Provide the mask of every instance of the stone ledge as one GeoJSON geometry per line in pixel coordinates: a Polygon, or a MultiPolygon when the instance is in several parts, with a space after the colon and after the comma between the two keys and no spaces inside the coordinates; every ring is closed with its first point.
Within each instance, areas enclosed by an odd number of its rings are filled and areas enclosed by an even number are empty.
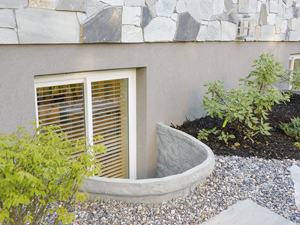
{"type": "Polygon", "coordinates": [[[179,197],[184,197],[190,194],[191,191],[201,183],[205,182],[207,176],[211,174],[214,168],[215,163],[214,159],[214,155],[210,148],[195,138],[180,131],[162,124],[157,124],[158,130],[169,130],[168,135],[172,134],[181,135],[183,140],[187,141],[189,146],[191,144],[198,147],[201,152],[205,151],[206,155],[204,161],[200,162],[200,164],[180,174],[159,178],[135,180],[111,178],[93,177],[87,178],[79,190],[88,192],[92,196],[98,196],[102,199],[110,199],[119,200],[132,203],[157,203],[170,200],[179,197]]]}

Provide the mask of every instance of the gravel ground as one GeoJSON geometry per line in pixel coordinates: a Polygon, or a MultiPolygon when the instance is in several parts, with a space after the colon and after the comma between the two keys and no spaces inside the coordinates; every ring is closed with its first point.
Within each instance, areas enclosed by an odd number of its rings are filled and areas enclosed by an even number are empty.
{"type": "Polygon", "coordinates": [[[288,168],[294,164],[300,166],[300,161],[290,160],[266,160],[254,157],[250,158],[216,156],[216,166],[214,172],[207,178],[207,182],[198,186],[189,197],[175,199],[171,201],[159,204],[130,204],[117,201],[102,201],[100,200],[77,205],[74,209],[76,220],[72,225],[85,224],[199,224],[211,218],[238,201],[249,198],[258,204],[300,225],[300,212],[295,205],[295,201],[293,196],[294,190],[293,183],[288,168]]]}

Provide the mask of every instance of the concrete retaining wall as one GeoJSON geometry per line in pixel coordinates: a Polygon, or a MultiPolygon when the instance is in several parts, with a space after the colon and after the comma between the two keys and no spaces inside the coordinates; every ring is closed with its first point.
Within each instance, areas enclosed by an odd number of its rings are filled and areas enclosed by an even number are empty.
{"type": "Polygon", "coordinates": [[[175,172],[186,171],[179,174],[174,175],[161,178],[135,180],[93,177],[86,179],[81,189],[87,192],[92,196],[98,196],[102,199],[112,199],[135,203],[157,203],[170,200],[174,198],[187,196],[198,185],[205,182],[206,177],[212,173],[215,163],[213,153],[210,148],[198,140],[191,136],[162,124],[158,124],[158,144],[160,155],[164,158],[169,154],[162,154],[164,143],[168,143],[172,142],[172,148],[166,147],[166,151],[172,150],[174,152],[169,156],[177,162],[172,166],[161,167],[161,163],[167,159],[159,160],[160,170],[159,168],[160,174],[174,173],[175,172]],[[186,162],[190,159],[191,163],[186,162]],[[178,168],[174,167],[178,164],[178,168]],[[197,162],[197,158],[200,160],[197,162]]]}

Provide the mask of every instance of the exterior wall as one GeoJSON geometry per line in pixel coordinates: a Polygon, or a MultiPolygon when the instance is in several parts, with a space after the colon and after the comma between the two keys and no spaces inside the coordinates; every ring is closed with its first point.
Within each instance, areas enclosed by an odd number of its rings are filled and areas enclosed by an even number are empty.
{"type": "Polygon", "coordinates": [[[15,130],[17,125],[29,125],[29,121],[35,119],[34,75],[43,75],[129,68],[137,68],[137,144],[138,178],[147,178],[156,177],[156,124],[163,121],[166,125],[182,123],[186,117],[191,119],[203,116],[204,112],[199,106],[207,89],[202,86],[205,81],[210,80],[223,79],[227,88],[235,87],[238,83],[238,77],[245,77],[252,68],[252,61],[258,57],[262,52],[275,54],[275,59],[280,60],[287,69],[290,54],[300,53],[300,43],[287,42],[283,43],[271,42],[211,42],[209,43],[156,43],[134,44],[100,44],[78,45],[0,45],[0,66],[1,70],[0,81],[0,131],[10,133],[15,130]]]}
{"type": "Polygon", "coordinates": [[[100,0],[1,0],[0,5],[0,44],[25,44],[48,43],[136,43],[144,42],[213,41],[232,41],[236,40],[257,41],[300,41],[300,0],[100,0]],[[238,26],[246,27],[248,31],[246,37],[239,38],[244,35],[244,30],[237,36],[238,26]]]}

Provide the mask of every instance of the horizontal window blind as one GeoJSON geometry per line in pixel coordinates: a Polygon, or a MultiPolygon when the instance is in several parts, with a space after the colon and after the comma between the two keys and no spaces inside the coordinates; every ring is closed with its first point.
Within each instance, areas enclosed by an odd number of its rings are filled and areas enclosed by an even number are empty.
{"type": "MultiPolygon", "coordinates": [[[[130,111],[132,116],[130,116],[131,125],[129,129],[129,95],[133,99],[135,99],[135,74],[130,71],[124,74],[120,72],[111,76],[112,72],[105,72],[104,77],[98,77],[102,72],[81,74],[82,76],[76,74],[59,76],[40,76],[35,79],[37,103],[37,112],[39,121],[41,126],[50,125],[58,125],[67,135],[70,140],[75,140],[82,139],[86,137],[90,138],[101,135],[104,139],[93,141],[92,145],[105,145],[106,149],[106,153],[96,155],[96,161],[102,165],[102,173],[96,176],[112,178],[131,178],[135,179],[135,163],[129,166],[129,142],[132,147],[134,154],[131,155],[130,162],[135,162],[135,108],[135,104],[130,106],[130,111]],[[129,130],[131,130],[133,139],[129,140],[129,130]],[[131,89],[129,91],[129,81],[131,89]]],[[[80,152],[75,152],[75,157],[81,154],[80,152]]],[[[134,104],[135,100],[131,100],[134,104]]]]}
{"type": "Polygon", "coordinates": [[[95,144],[104,144],[106,147],[106,153],[97,155],[96,160],[103,165],[101,176],[113,178],[128,178],[128,105],[127,97],[128,88],[127,79],[120,79],[116,80],[91,82],[92,98],[93,131],[94,136],[101,135],[103,139],[94,143],[95,144]]]}
{"type": "Polygon", "coordinates": [[[84,103],[84,94],[83,83],[74,84],[53,86],[38,88],[36,89],[37,93],[38,114],[38,118],[41,123],[40,126],[47,125],[58,125],[61,129],[61,130],[67,134],[69,139],[81,139],[85,137],[85,126],[84,103]]]}

